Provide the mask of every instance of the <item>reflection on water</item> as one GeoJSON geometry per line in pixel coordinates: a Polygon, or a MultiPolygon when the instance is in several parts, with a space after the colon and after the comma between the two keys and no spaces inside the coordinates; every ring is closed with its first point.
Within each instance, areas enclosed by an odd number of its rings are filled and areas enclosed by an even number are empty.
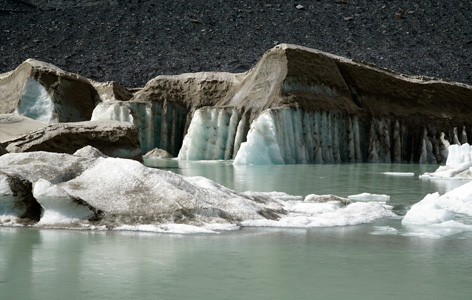
{"type": "Polygon", "coordinates": [[[0,288],[2,299],[231,299],[347,299],[469,299],[472,291],[472,270],[471,239],[457,240],[433,240],[394,236],[373,236],[368,233],[368,226],[358,226],[303,230],[291,229],[249,229],[217,235],[193,235],[187,236],[122,232],[84,232],[57,230],[30,230],[19,228],[0,228],[0,253],[9,255],[1,256],[2,281],[0,288]]]}
{"type": "Polygon", "coordinates": [[[233,165],[227,161],[185,161],[169,159],[145,160],[146,165],[167,170],[187,176],[204,176],[237,191],[255,191],[268,192],[275,191],[284,192],[294,195],[305,196],[309,194],[333,194],[344,197],[365,192],[376,194],[386,194],[391,196],[390,204],[397,207],[397,213],[402,212],[410,206],[422,199],[426,194],[438,191],[442,194],[466,182],[464,181],[436,181],[422,180],[417,177],[426,172],[431,172],[437,169],[437,165],[397,164],[308,164],[286,165],[267,165],[263,166],[249,165],[233,165]],[[395,176],[384,174],[386,172],[413,172],[415,176],[395,176]]]}

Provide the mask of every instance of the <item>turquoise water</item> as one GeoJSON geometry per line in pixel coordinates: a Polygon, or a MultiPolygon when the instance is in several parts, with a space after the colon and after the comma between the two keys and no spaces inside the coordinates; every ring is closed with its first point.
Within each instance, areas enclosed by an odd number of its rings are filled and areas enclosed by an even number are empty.
{"type": "MultiPolygon", "coordinates": [[[[236,231],[207,235],[180,235],[128,232],[97,232],[0,227],[0,299],[427,299],[471,299],[472,287],[472,236],[470,232],[439,239],[429,239],[399,235],[375,235],[375,228],[382,225],[401,229],[400,219],[389,219],[359,226],[309,229],[280,229],[246,228],[236,231]]],[[[204,175],[236,190],[281,191],[297,195],[330,193],[343,196],[365,192],[391,195],[390,202],[400,215],[427,193],[438,190],[442,193],[461,183],[424,181],[417,179],[418,174],[434,170],[437,166],[371,164],[335,165],[256,166],[234,167],[226,163],[195,163],[167,160],[157,162],[158,165],[185,175],[204,175]],[[387,176],[382,172],[415,172],[415,177],[387,176]]]]}

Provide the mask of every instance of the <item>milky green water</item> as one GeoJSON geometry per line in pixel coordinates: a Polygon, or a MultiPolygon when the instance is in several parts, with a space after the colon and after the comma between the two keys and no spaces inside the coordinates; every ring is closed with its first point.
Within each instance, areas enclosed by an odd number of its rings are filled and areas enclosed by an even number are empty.
{"type": "MultiPolygon", "coordinates": [[[[0,299],[425,299],[472,299],[472,233],[464,233],[440,239],[429,239],[399,235],[373,235],[377,226],[401,228],[400,219],[389,219],[359,226],[309,229],[276,229],[248,228],[216,235],[174,235],[127,232],[91,232],[0,227],[0,299]]],[[[417,175],[425,171],[433,171],[437,166],[356,164],[352,165],[315,165],[252,167],[234,167],[225,163],[179,163],[175,161],[159,161],[158,165],[185,175],[204,175],[236,190],[281,191],[297,195],[332,193],[343,196],[364,192],[389,194],[397,212],[401,214],[427,193],[438,190],[442,193],[461,183],[419,181],[417,175]],[[382,172],[416,172],[414,177],[387,176],[382,172]]]]}

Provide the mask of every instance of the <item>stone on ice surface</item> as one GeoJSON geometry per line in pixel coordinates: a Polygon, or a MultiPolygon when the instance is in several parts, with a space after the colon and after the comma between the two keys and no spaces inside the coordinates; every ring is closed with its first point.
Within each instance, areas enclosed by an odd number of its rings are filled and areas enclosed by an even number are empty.
{"type": "Polygon", "coordinates": [[[52,124],[31,133],[5,143],[7,151],[16,153],[20,152],[43,151],[65,153],[71,154],[79,149],[88,145],[95,147],[108,156],[128,158],[135,159],[142,162],[141,151],[138,136],[138,130],[132,124],[112,121],[90,121],[88,122],[66,123],[52,124]]]}

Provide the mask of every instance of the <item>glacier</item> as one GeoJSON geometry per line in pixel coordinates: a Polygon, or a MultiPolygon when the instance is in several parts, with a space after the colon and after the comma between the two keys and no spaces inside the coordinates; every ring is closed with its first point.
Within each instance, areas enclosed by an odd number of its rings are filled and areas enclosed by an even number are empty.
{"type": "MultiPolygon", "coordinates": [[[[403,162],[436,163],[446,160],[448,154],[444,152],[449,143],[444,137],[435,139],[425,127],[421,135],[414,134],[408,131],[406,122],[391,116],[368,120],[336,110],[324,112],[308,112],[301,109],[268,109],[261,112],[250,124],[247,131],[248,118],[229,106],[224,108],[203,108],[196,111],[193,117],[179,153],[179,159],[194,160],[210,159],[208,160],[234,159],[234,164],[279,164],[312,163],[368,162],[397,163],[403,162]],[[416,156],[410,151],[412,138],[418,146],[416,156]]],[[[459,143],[459,138],[453,134],[455,140],[459,143]]]]}
{"type": "Polygon", "coordinates": [[[442,164],[446,158],[449,144],[466,144],[470,138],[472,125],[466,112],[471,110],[472,86],[438,79],[403,75],[368,64],[296,45],[280,44],[267,51],[253,68],[244,73],[204,72],[175,75],[160,75],[152,79],[143,88],[126,88],[113,82],[100,83],[62,70],[52,65],[34,60],[27,60],[14,71],[0,75],[0,114],[17,113],[46,123],[112,120],[130,123],[138,128],[142,155],[155,148],[163,149],[181,160],[232,160],[236,164],[277,164],[364,162],[442,164]]]}

